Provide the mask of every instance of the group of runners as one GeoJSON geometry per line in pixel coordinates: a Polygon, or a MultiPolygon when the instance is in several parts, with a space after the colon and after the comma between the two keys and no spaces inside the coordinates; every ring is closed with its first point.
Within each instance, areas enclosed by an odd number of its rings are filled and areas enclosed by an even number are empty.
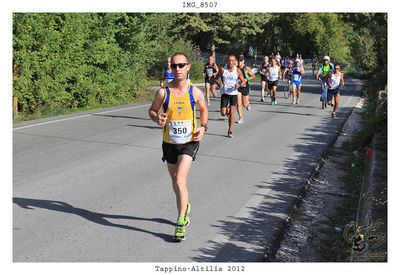
{"type": "MultiPolygon", "coordinates": [[[[232,129],[235,121],[235,111],[237,106],[239,118],[238,123],[243,123],[243,106],[246,110],[251,111],[251,106],[249,102],[250,86],[250,81],[254,79],[255,75],[252,69],[245,65],[245,57],[241,53],[237,61],[236,55],[229,55],[226,65],[219,68],[215,63],[214,57],[210,56],[204,67],[203,75],[205,79],[206,98],[201,90],[190,82],[188,75],[191,66],[188,57],[182,53],[178,53],[167,59],[167,65],[162,74],[161,86],[157,93],[149,110],[149,115],[151,119],[163,128],[162,161],[166,161],[176,198],[178,217],[175,230],[174,239],[179,242],[186,239],[186,227],[190,224],[189,214],[191,207],[188,200],[187,177],[192,163],[195,159],[199,148],[199,143],[207,130],[208,114],[208,107],[210,103],[210,91],[216,97],[216,85],[219,86],[221,96],[220,113],[222,117],[228,117],[228,137],[233,138],[233,133],[232,129]],[[200,126],[197,125],[196,106],[200,111],[200,126]]],[[[292,104],[299,104],[302,81],[305,72],[303,59],[299,53],[293,61],[287,56],[283,59],[279,53],[265,56],[258,72],[261,76],[261,101],[265,103],[265,89],[267,89],[270,96],[272,106],[277,104],[276,93],[279,80],[287,76],[291,78],[293,97],[292,104]]],[[[322,83],[328,84],[328,104],[334,106],[332,117],[336,116],[340,95],[340,86],[344,85],[343,75],[340,71],[340,66],[331,64],[329,56],[325,56],[323,63],[317,71],[316,78],[322,75],[322,83]]],[[[318,61],[315,56],[312,60],[313,70],[313,76],[318,61]]]]}

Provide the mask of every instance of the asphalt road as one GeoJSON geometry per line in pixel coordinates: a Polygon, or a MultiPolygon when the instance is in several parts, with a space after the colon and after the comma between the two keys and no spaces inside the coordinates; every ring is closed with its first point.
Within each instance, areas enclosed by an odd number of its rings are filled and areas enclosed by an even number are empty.
{"type": "Polygon", "coordinates": [[[307,69],[300,105],[291,105],[278,88],[278,106],[259,102],[260,83],[253,83],[251,97],[252,110],[244,114],[245,124],[234,124],[234,139],[227,138],[227,121],[221,120],[219,112],[219,97],[213,99],[209,111],[209,130],[201,143],[198,156],[191,169],[188,180],[189,198],[192,205],[191,223],[187,230],[187,240],[176,244],[172,240],[177,213],[175,199],[166,165],[161,162],[162,129],[149,119],[147,113],[150,103],[146,103],[15,124],[13,131],[13,261],[18,262],[83,262],[99,261],[144,262],[156,262],[261,261],[266,247],[271,244],[279,232],[294,199],[323,153],[338,135],[338,131],[359,99],[362,82],[345,78],[346,85],[342,90],[341,104],[336,119],[330,119],[331,108],[321,111],[319,99],[319,82],[311,77],[311,72],[307,69]]]}

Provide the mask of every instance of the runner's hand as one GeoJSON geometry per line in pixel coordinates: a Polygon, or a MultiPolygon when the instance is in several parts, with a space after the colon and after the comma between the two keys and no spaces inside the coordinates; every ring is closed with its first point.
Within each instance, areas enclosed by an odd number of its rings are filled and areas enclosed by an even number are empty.
{"type": "Polygon", "coordinates": [[[161,126],[165,126],[167,118],[167,114],[165,113],[161,113],[157,116],[158,118],[157,124],[161,126]]]}
{"type": "Polygon", "coordinates": [[[219,83],[218,85],[221,90],[223,87],[223,83],[219,83]]]}
{"type": "Polygon", "coordinates": [[[193,133],[193,140],[196,141],[200,141],[204,135],[205,131],[205,128],[204,127],[200,127],[196,129],[193,133]]]}

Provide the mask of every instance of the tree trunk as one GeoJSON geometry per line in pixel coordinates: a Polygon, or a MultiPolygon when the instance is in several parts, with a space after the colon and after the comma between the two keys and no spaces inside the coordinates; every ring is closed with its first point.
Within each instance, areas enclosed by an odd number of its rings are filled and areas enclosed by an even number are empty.
{"type": "Polygon", "coordinates": [[[216,63],[215,43],[216,31],[216,29],[214,29],[213,31],[212,29],[211,44],[211,52],[213,57],[216,63]]]}
{"type": "Polygon", "coordinates": [[[13,96],[13,118],[18,117],[18,98],[17,96],[13,96]]]}

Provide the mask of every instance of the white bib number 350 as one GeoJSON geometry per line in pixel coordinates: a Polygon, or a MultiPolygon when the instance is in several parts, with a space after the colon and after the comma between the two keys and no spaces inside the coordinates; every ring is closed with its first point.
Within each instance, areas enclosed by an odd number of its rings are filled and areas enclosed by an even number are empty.
{"type": "Polygon", "coordinates": [[[189,142],[190,141],[192,136],[191,125],[191,120],[172,120],[170,121],[169,122],[169,132],[170,140],[171,142],[180,144],[189,142]]]}

